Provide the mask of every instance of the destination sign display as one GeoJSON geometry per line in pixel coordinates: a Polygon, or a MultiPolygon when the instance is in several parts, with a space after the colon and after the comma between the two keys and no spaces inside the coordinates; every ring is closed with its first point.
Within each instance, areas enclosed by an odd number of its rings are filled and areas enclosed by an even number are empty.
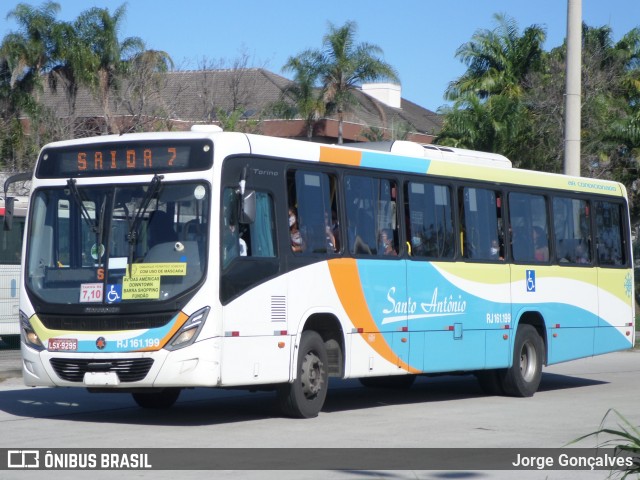
{"type": "Polygon", "coordinates": [[[90,176],[124,175],[202,170],[212,167],[213,146],[210,140],[180,140],[166,141],[133,142],[123,142],[99,144],[91,144],[68,147],[49,148],[42,151],[36,174],[37,178],[62,178],[90,176]]]}

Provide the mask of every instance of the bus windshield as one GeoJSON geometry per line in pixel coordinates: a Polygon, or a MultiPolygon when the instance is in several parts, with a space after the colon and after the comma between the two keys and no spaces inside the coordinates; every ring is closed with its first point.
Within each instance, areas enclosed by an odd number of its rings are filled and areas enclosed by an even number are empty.
{"type": "Polygon", "coordinates": [[[169,300],[193,288],[203,278],[205,266],[210,196],[209,187],[205,182],[165,183],[157,177],[149,184],[129,184],[122,186],[82,186],[70,180],[66,187],[41,188],[35,192],[32,198],[33,213],[30,220],[25,268],[27,292],[46,304],[109,304],[129,302],[155,302],[169,300]]]}

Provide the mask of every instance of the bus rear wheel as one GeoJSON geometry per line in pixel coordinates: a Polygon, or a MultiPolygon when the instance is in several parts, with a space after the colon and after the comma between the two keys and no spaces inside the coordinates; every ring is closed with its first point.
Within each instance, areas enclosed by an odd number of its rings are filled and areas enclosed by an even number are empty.
{"type": "Polygon", "coordinates": [[[324,342],[319,334],[313,331],[306,331],[302,333],[298,354],[296,377],[293,382],[283,385],[278,392],[278,397],[281,410],[285,415],[298,418],[312,418],[317,416],[324,404],[328,387],[328,365],[327,354],[324,342]]]}
{"type": "Polygon", "coordinates": [[[507,395],[519,397],[531,397],[537,390],[541,380],[543,359],[544,355],[544,344],[542,339],[535,328],[530,325],[525,324],[518,327],[515,341],[512,366],[505,371],[502,381],[503,390],[507,395]]]}
{"type": "Polygon", "coordinates": [[[166,388],[162,390],[142,393],[142,392],[131,393],[135,402],[142,408],[155,409],[162,409],[169,408],[174,405],[180,395],[181,389],[179,388],[166,388]]]}

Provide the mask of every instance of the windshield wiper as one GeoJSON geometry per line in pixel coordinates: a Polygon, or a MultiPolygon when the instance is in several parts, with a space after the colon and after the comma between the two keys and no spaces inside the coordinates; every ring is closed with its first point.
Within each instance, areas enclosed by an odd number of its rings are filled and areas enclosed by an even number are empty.
{"type": "Polygon", "coordinates": [[[76,184],[76,180],[71,178],[67,180],[67,185],[72,195],[73,199],[80,211],[81,216],[90,229],[96,236],[97,262],[99,267],[102,263],[102,256],[100,253],[100,248],[102,244],[104,215],[106,206],[106,202],[104,196],[99,211],[96,208],[96,218],[94,223],[84,202],[88,200],[84,195],[82,195],[76,184]]]}
{"type": "Polygon", "coordinates": [[[82,197],[77,187],[75,179],[67,179],[67,185],[69,189],[76,204],[80,210],[81,216],[87,224],[93,233],[97,233],[98,229],[98,225],[93,222],[87,209],[84,202],[87,199],[82,197]]]}
{"type": "Polygon", "coordinates": [[[165,177],[156,174],[151,181],[140,206],[136,211],[127,234],[127,239],[129,244],[128,273],[130,277],[130,266],[133,262],[133,257],[135,252],[135,248],[137,243],[140,225],[149,206],[152,200],[156,195],[160,189],[162,179],[165,177]]]}

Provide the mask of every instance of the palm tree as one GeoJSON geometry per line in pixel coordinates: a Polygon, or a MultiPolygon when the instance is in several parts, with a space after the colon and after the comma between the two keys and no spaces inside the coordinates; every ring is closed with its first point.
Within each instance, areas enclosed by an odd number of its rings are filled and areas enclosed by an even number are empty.
{"type": "Polygon", "coordinates": [[[482,30],[475,33],[471,41],[462,45],[455,54],[468,66],[467,71],[458,79],[450,83],[445,94],[446,99],[453,101],[453,105],[442,110],[444,117],[443,127],[437,143],[500,153],[515,158],[519,162],[521,135],[527,135],[529,118],[526,107],[522,101],[529,75],[542,69],[544,57],[542,47],[545,37],[545,31],[536,25],[527,28],[520,37],[515,20],[499,15],[494,15],[498,25],[495,30],[482,30]]]}
{"type": "Polygon", "coordinates": [[[126,73],[131,60],[144,50],[146,44],[138,37],[129,37],[119,41],[118,33],[126,12],[126,4],[122,4],[111,16],[108,9],[95,7],[81,13],[75,22],[75,28],[81,41],[90,46],[90,56],[86,58],[84,63],[90,84],[101,105],[105,119],[103,133],[119,133],[120,130],[116,122],[112,119],[110,109],[110,95],[113,90],[117,90],[120,77],[126,73]]]}
{"type": "Polygon", "coordinates": [[[344,114],[349,104],[356,102],[353,93],[362,83],[381,80],[399,81],[397,73],[393,67],[380,58],[383,49],[375,45],[364,42],[360,43],[355,42],[357,27],[356,22],[348,21],[341,28],[329,23],[329,32],[323,37],[323,46],[321,50],[308,50],[301,53],[298,57],[301,63],[308,62],[319,77],[323,90],[325,102],[338,113],[338,143],[343,143],[343,132],[344,114]]]}
{"type": "Polygon", "coordinates": [[[167,84],[167,74],[174,66],[173,61],[167,52],[156,50],[144,50],[129,61],[128,71],[126,79],[126,87],[117,93],[117,101],[121,103],[130,117],[127,131],[140,131],[156,125],[162,128],[167,127],[166,120],[170,110],[162,99],[161,91],[167,84]]]}
{"type": "Polygon", "coordinates": [[[54,26],[54,38],[52,55],[55,62],[48,74],[48,85],[54,93],[61,87],[68,101],[69,120],[67,136],[74,139],[77,135],[76,129],[77,125],[74,120],[75,104],[79,88],[83,85],[91,85],[93,69],[91,46],[85,43],[76,30],[73,24],[68,22],[60,22],[54,26]]]}
{"type": "Polygon", "coordinates": [[[56,23],[55,17],[60,9],[60,4],[50,1],[45,3],[42,7],[37,9],[27,4],[21,3],[16,6],[14,10],[10,11],[6,18],[14,18],[23,32],[7,34],[4,39],[0,49],[2,56],[8,60],[12,72],[11,87],[19,88],[30,94],[40,85],[41,76],[50,65],[53,41],[53,30],[56,23]]]}
{"type": "Polygon", "coordinates": [[[290,71],[294,73],[294,82],[283,90],[283,96],[292,98],[296,106],[296,114],[304,119],[307,132],[307,138],[311,141],[315,122],[324,114],[325,108],[321,92],[317,85],[319,74],[317,67],[317,58],[313,58],[306,55],[302,55],[297,57],[290,57],[283,68],[283,71],[290,71]]]}
{"type": "Polygon", "coordinates": [[[53,61],[52,54],[57,23],[55,18],[60,9],[59,4],[49,1],[39,8],[35,8],[27,4],[19,3],[6,17],[13,18],[19,26],[19,31],[11,33],[5,36],[0,47],[0,61],[3,70],[1,92],[3,101],[2,122],[3,150],[11,152],[4,157],[12,159],[10,168],[21,167],[22,159],[35,155],[39,146],[40,126],[43,110],[39,104],[40,92],[42,88],[42,78],[51,68],[53,61]],[[28,139],[24,137],[19,115],[26,112],[30,117],[33,135],[28,139]]]}
{"type": "Polygon", "coordinates": [[[457,50],[456,57],[468,66],[467,70],[460,78],[449,85],[445,94],[447,99],[455,101],[467,93],[473,93],[481,99],[485,99],[492,95],[508,95],[516,98],[521,96],[526,78],[530,72],[538,70],[542,66],[543,53],[542,46],[546,38],[545,29],[535,25],[526,28],[521,37],[515,20],[497,13],[494,17],[498,25],[495,30],[480,30],[474,34],[471,41],[464,44],[457,50]]]}

